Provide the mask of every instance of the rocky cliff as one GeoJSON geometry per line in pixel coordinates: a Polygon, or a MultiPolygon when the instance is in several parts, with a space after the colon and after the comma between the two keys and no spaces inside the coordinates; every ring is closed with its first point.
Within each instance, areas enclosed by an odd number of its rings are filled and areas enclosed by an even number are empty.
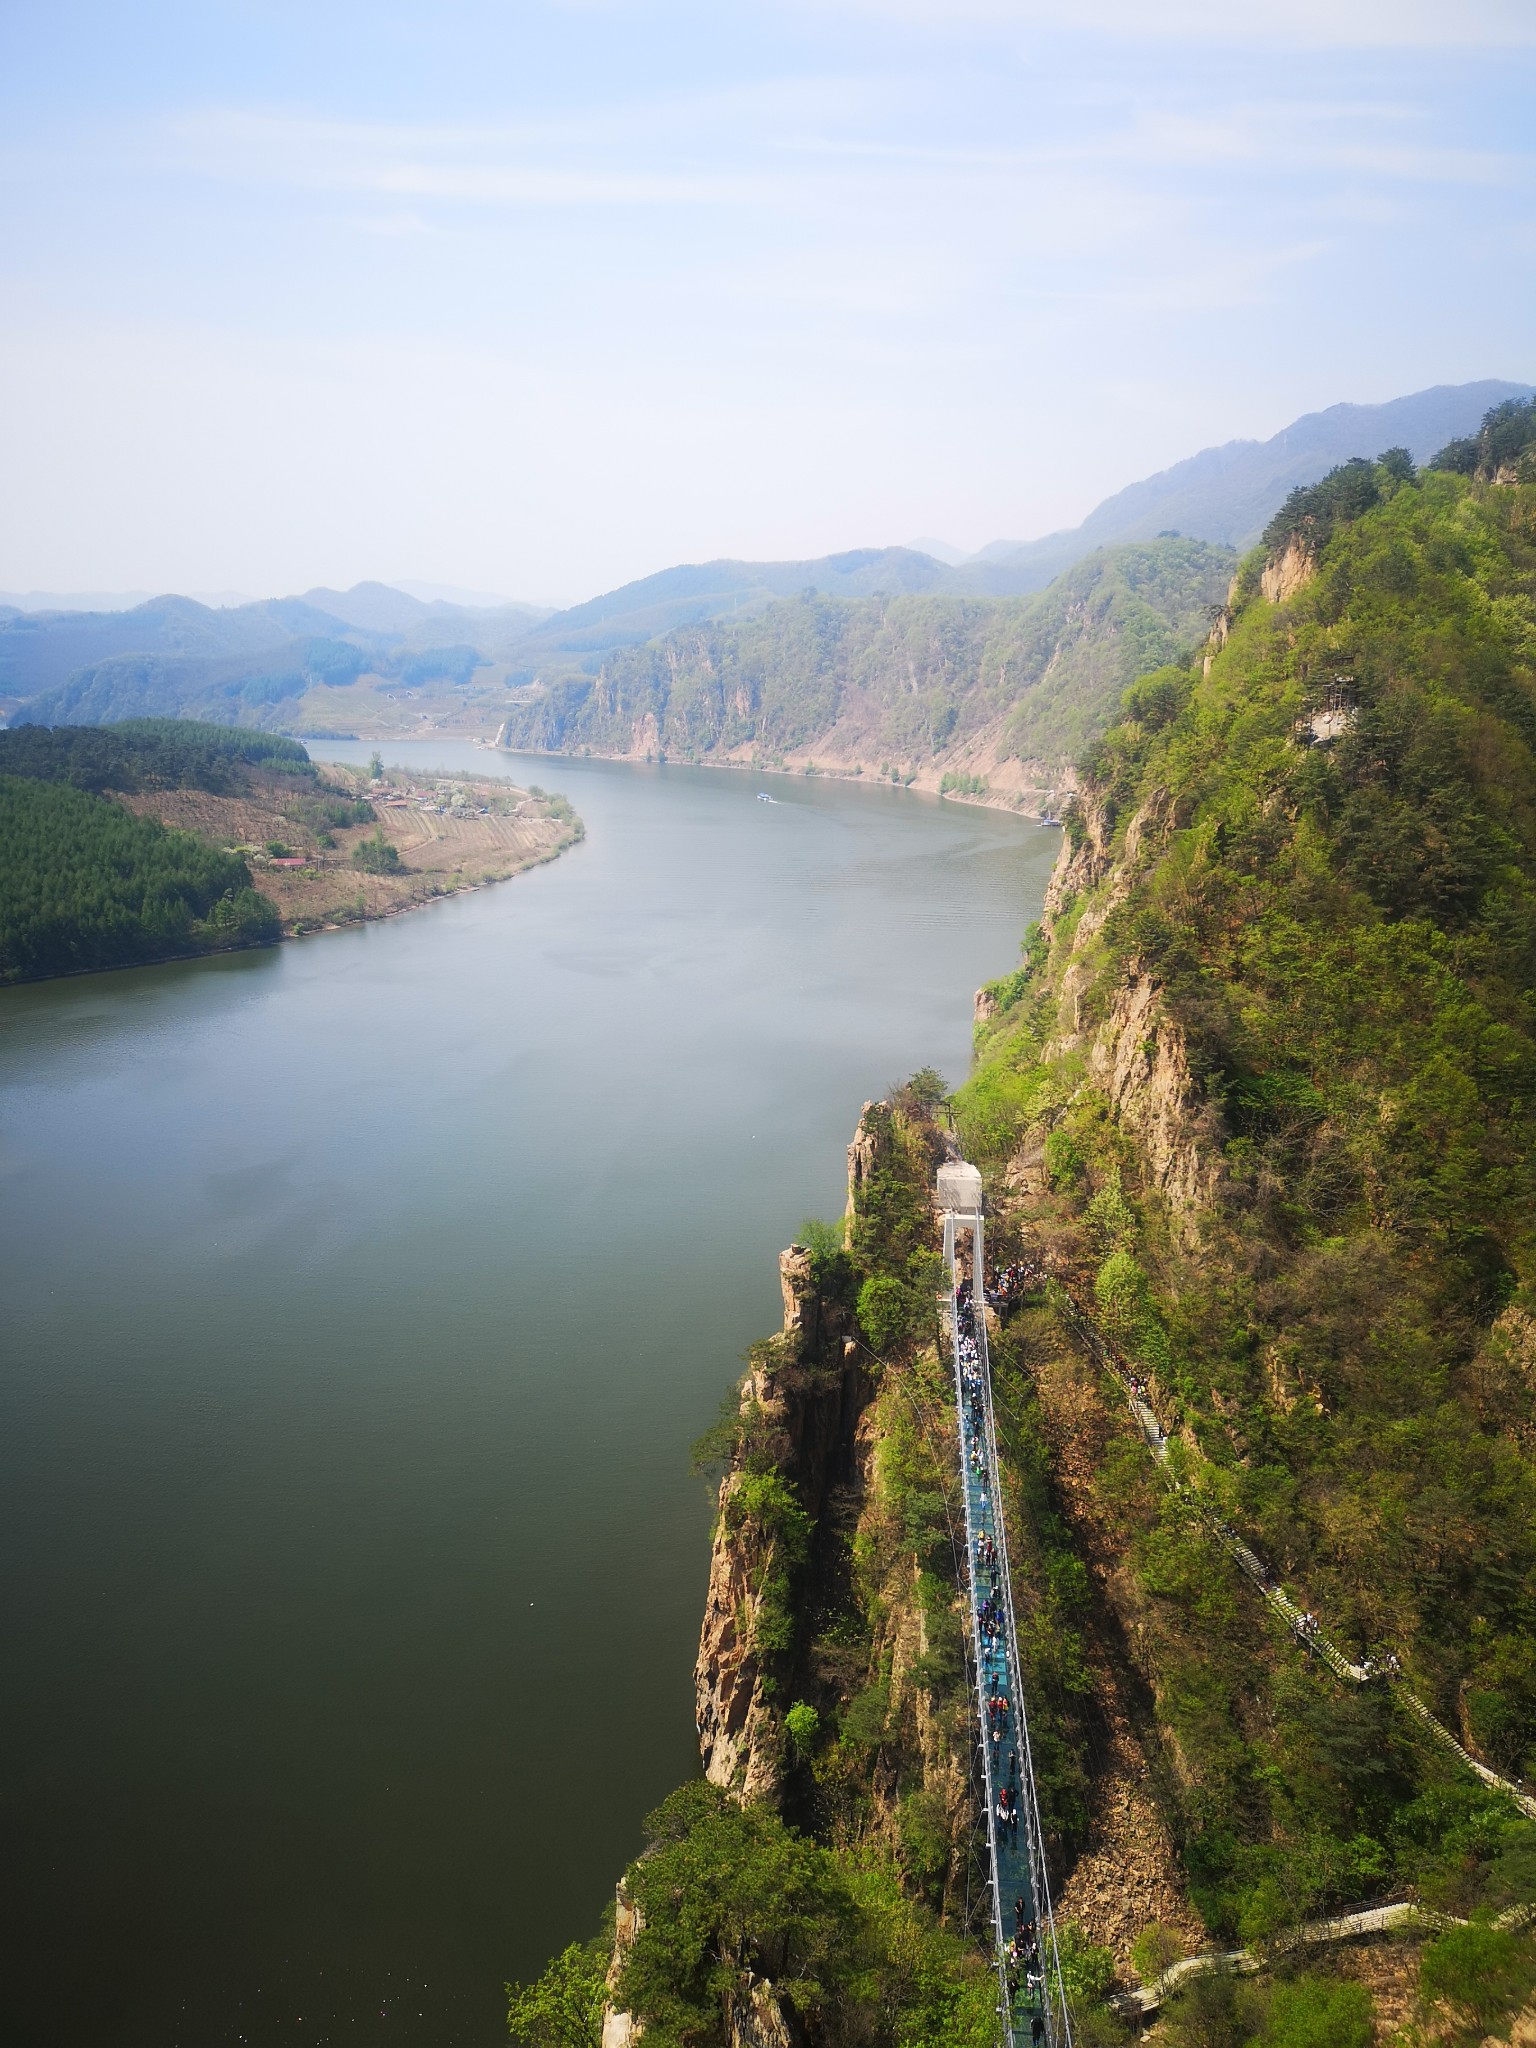
{"type": "Polygon", "coordinates": [[[873,1389],[848,1332],[848,1316],[816,1289],[812,1255],[796,1244],[779,1255],[784,1321],[778,1339],[757,1347],[740,1391],[741,1432],[731,1466],[721,1481],[706,1603],[695,1673],[696,1720],[705,1775],[744,1799],[776,1797],[782,1769],[783,1679],[793,1659],[793,1643],[764,1636],[765,1592],[794,1561],[785,1555],[786,1533],[770,1515],[751,1512],[753,1468],[770,1460],[773,1473],[789,1487],[815,1532],[834,1484],[851,1476],[856,1463],[858,1423],[873,1389]]]}

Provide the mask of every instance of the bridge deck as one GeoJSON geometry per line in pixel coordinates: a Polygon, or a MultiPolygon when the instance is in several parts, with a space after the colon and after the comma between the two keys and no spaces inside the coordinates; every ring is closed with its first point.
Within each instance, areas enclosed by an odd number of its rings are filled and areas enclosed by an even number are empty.
{"type": "Polygon", "coordinates": [[[1012,2048],[1043,2042],[1067,2048],[1071,2038],[1056,1950],[1015,1625],[1006,1536],[998,1490],[999,1472],[984,1310],[973,1310],[969,1288],[951,1259],[951,1337],[966,1524],[968,1576],[980,1740],[983,1764],[1001,2012],[1012,2048]]]}

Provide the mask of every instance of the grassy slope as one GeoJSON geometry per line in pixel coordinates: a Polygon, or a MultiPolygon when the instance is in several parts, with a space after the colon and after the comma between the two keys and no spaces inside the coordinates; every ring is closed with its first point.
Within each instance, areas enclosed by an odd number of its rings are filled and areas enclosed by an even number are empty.
{"type": "MultiPolygon", "coordinates": [[[[1536,488],[1489,490],[1433,472],[1332,534],[1310,583],[1278,608],[1257,594],[1257,563],[1244,572],[1231,636],[1208,673],[1168,671],[1140,683],[1092,759],[1070,887],[1024,970],[1006,981],[958,1110],[969,1148],[1020,1186],[1006,1224],[1051,1256],[1143,1367],[1203,1458],[1201,1483],[1328,1625],[1360,1647],[1395,1647],[1422,1693],[1474,1751],[1504,1771],[1536,1774],[1536,1163],[1530,1145],[1536,1050],[1536,488]],[[1111,1054],[1126,990],[1151,983],[1157,1004],[1134,1056],[1150,1074],[1160,1037],[1188,1063],[1181,1141],[1205,1150],[1212,1200],[1195,1214],[1131,1100],[1113,1107],[1111,1054]],[[1299,745],[1295,727],[1340,676],[1356,711],[1351,729],[1329,747],[1299,745]]],[[[1261,1937],[1319,1907],[1411,1887],[1455,1910],[1536,1893],[1536,1830],[1430,1753],[1380,1692],[1338,1687],[1267,1631],[1243,1586],[1153,1477],[1139,1446],[1043,1308],[1017,1319],[1007,1339],[1047,1408],[1074,1408],[1077,1475],[1057,1474],[1079,1550],[1095,1568],[1084,1620],[1152,1701],[1157,1791],[1194,1901],[1219,1934],[1261,1937]]],[[[1081,1793],[1066,1770],[1052,1791],[1065,1830],[1081,1793]]]]}

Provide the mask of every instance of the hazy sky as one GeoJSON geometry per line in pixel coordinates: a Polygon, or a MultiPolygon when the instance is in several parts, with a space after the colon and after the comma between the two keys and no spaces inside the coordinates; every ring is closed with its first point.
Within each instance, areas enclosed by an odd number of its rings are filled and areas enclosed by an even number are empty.
{"type": "Polygon", "coordinates": [[[236,588],[261,593],[406,576],[564,602],[681,559],[799,556],[932,534],[969,546],[1074,522],[1107,492],[1208,443],[1274,431],[1302,410],[1484,376],[1536,377],[1536,0],[717,0],[522,4],[522,0],[139,0],[0,0],[0,588],[236,588]]]}

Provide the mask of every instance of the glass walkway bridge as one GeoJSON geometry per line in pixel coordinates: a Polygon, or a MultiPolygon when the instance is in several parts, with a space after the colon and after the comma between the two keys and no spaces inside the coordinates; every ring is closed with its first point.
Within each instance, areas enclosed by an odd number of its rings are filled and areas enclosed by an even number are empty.
{"type": "Polygon", "coordinates": [[[944,1254],[949,1283],[949,1321],[965,1522],[972,1656],[983,1777],[1000,2020],[1008,2048],[1070,2048],[1072,2031],[1058,1956],[1017,1643],[1011,1578],[1002,1508],[985,1313],[985,1261],[982,1184],[979,1170],[961,1160],[939,1168],[937,1194],[944,1221],[944,1254]]]}

